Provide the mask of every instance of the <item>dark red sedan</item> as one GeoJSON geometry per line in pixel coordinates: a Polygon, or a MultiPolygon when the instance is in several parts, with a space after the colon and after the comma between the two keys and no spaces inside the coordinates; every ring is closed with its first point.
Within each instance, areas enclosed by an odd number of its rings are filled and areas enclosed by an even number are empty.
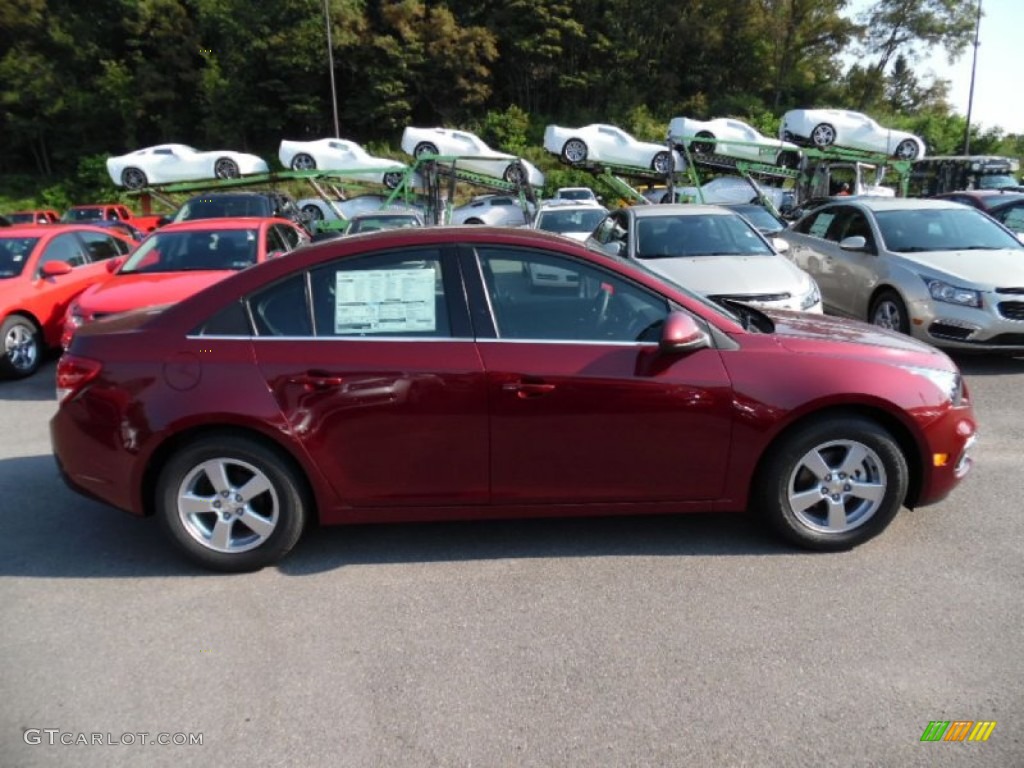
{"type": "Polygon", "coordinates": [[[238,572],[272,564],[294,547],[306,523],[316,519],[325,524],[533,516],[759,510],[788,540],[816,550],[846,550],[882,532],[899,509],[941,501],[968,471],[976,421],[958,370],[944,353],[909,338],[856,322],[791,312],[764,312],[739,304],[725,310],[641,268],[544,232],[473,227],[405,229],[323,242],[238,273],[159,313],[138,311],[83,326],[57,368],[59,409],[50,426],[60,471],[74,489],[137,515],[155,515],[184,552],[207,567],[238,572]],[[539,267],[574,273],[572,291],[536,293],[528,276],[539,267]]]}

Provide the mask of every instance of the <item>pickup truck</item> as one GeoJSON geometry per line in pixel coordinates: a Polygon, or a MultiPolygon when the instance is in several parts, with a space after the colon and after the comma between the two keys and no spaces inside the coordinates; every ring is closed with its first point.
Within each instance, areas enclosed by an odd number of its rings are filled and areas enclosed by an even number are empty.
{"type": "Polygon", "coordinates": [[[75,206],[67,210],[60,219],[62,223],[87,223],[100,220],[113,221],[125,221],[144,233],[150,232],[160,226],[160,221],[163,217],[157,215],[137,216],[128,208],[121,204],[94,204],[88,205],[75,206]]]}

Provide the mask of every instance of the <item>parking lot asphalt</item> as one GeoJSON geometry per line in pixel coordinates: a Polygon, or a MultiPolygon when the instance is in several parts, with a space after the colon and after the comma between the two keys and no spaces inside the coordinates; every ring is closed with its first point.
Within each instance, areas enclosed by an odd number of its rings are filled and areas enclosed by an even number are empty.
{"type": "Polygon", "coordinates": [[[915,766],[1024,766],[1024,460],[1024,359],[960,358],[981,424],[975,471],[949,499],[934,507],[902,512],[883,536],[848,554],[812,554],[790,549],[744,516],[702,515],[637,519],[562,520],[350,527],[311,531],[281,566],[239,577],[206,573],[180,559],[151,520],[138,520],[73,494],[59,482],[50,449],[47,422],[55,409],[52,362],[30,380],[0,383],[0,764],[4,766],[915,766]],[[920,742],[929,721],[996,721],[987,743],[920,742]],[[182,734],[202,744],[151,744],[182,734]]]}

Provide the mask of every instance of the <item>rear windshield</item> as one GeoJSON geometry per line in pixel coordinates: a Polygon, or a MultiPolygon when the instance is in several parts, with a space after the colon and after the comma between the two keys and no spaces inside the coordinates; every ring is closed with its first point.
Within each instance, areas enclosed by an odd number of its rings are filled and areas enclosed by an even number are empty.
{"type": "Polygon", "coordinates": [[[273,215],[270,202],[266,197],[251,195],[215,195],[194,198],[185,203],[173,218],[174,222],[201,219],[235,217],[267,217],[273,215]]]}
{"type": "Polygon", "coordinates": [[[157,273],[212,270],[240,270],[257,262],[257,229],[232,229],[176,232],[157,231],[150,235],[132,254],[120,270],[119,274],[132,273],[157,273]]]}
{"type": "Polygon", "coordinates": [[[12,278],[21,274],[35,245],[39,241],[39,237],[25,237],[21,238],[11,237],[0,238],[0,279],[12,278]]]}
{"type": "Polygon", "coordinates": [[[73,208],[65,212],[61,219],[64,222],[79,222],[101,220],[103,219],[103,208],[73,208]]]}

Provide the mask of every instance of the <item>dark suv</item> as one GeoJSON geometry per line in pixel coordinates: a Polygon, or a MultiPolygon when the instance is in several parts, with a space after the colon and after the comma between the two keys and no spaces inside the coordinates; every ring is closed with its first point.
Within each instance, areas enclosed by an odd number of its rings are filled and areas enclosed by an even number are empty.
{"type": "Polygon", "coordinates": [[[211,218],[258,217],[275,217],[289,219],[311,232],[310,215],[300,210],[291,197],[283,193],[272,191],[235,191],[233,192],[213,192],[195,196],[182,205],[172,218],[172,222],[211,218]]]}

